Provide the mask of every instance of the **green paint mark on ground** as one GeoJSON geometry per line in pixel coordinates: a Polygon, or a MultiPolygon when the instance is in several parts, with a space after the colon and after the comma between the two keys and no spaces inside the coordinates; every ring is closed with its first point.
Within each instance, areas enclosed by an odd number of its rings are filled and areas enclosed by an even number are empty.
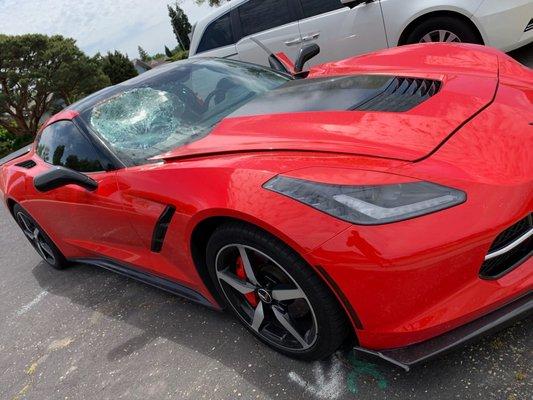
{"type": "Polygon", "coordinates": [[[378,389],[385,390],[388,386],[388,382],[382,373],[378,370],[378,366],[375,364],[357,359],[354,351],[352,351],[347,358],[352,368],[347,377],[347,386],[349,391],[353,394],[358,394],[358,381],[365,376],[373,377],[377,381],[378,389]]]}

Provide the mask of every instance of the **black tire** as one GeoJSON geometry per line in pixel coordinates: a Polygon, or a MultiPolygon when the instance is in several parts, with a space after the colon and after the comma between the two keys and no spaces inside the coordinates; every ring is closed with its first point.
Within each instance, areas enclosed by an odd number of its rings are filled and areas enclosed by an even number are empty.
{"type": "Polygon", "coordinates": [[[13,213],[15,220],[30,243],[45,262],[53,268],[59,270],[65,269],[68,265],[67,261],[54,243],[30,214],[18,204],[15,204],[13,208],[13,213]]]}
{"type": "MultiPolygon", "coordinates": [[[[283,242],[260,229],[244,223],[232,222],[220,226],[212,235],[207,246],[207,261],[210,275],[220,295],[228,309],[259,339],[276,350],[290,357],[309,361],[324,359],[336,351],[347,338],[349,330],[347,320],[344,312],[326,285],[321,281],[308,264],[283,242]],[[268,268],[276,269],[281,266],[281,270],[271,272],[283,275],[283,271],[296,285],[296,288],[305,294],[305,299],[280,301],[274,297],[274,292],[281,293],[272,289],[271,303],[266,304],[258,293],[261,289],[254,291],[259,303],[264,303],[265,313],[262,334],[260,324],[256,331],[252,327],[252,323],[236,309],[241,305],[234,306],[232,302],[245,300],[245,295],[232,290],[231,286],[226,286],[227,295],[217,274],[227,272],[226,261],[218,263],[225,266],[223,272],[217,264],[217,258],[229,253],[235,244],[244,246],[236,246],[240,254],[240,248],[245,246],[252,265],[252,258],[266,260],[263,255],[279,265],[262,264],[254,267],[257,281],[269,274],[268,268]],[[298,301],[309,307],[308,313],[315,316],[316,325],[299,338],[305,337],[311,342],[309,332],[313,332],[313,341],[308,349],[300,342],[302,349],[293,349],[272,341],[269,332],[267,336],[267,328],[274,327],[279,321],[279,310],[284,306],[290,323],[297,322],[301,315],[293,319],[288,310],[298,301]],[[278,310],[277,317],[274,308],[278,310]],[[271,314],[270,320],[266,319],[271,314]]],[[[288,334],[288,340],[295,338],[288,334]]]]}
{"type": "MultiPolygon", "coordinates": [[[[424,21],[414,28],[414,29],[407,37],[404,44],[413,44],[420,43],[425,36],[433,32],[439,31],[446,31],[455,34],[460,42],[466,43],[483,44],[483,43],[477,32],[475,32],[471,26],[457,18],[449,16],[439,16],[424,21]]],[[[438,41],[439,36],[436,34],[431,36],[438,41]]],[[[447,35],[446,40],[452,36],[447,35]]]]}

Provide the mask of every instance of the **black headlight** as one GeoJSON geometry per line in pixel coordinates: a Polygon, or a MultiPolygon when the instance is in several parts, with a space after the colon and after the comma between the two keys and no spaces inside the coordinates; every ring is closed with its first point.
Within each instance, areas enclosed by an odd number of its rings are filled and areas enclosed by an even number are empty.
{"type": "Polygon", "coordinates": [[[325,184],[281,176],[277,176],[266,183],[264,188],[287,196],[333,216],[356,224],[367,225],[376,225],[399,221],[423,215],[448,208],[463,203],[466,199],[466,194],[458,190],[428,182],[413,182],[397,184],[354,186],[325,184]]]}

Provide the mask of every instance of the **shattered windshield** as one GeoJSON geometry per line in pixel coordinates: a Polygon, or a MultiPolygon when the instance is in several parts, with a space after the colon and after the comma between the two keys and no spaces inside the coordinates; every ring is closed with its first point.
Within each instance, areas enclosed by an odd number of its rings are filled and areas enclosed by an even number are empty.
{"type": "Polygon", "coordinates": [[[290,78],[259,66],[226,60],[199,60],[159,68],[138,77],[123,84],[109,96],[82,112],[82,117],[99,136],[118,156],[126,159],[137,165],[146,163],[148,159],[205,136],[219,121],[259,95],[283,85],[290,78]]]}

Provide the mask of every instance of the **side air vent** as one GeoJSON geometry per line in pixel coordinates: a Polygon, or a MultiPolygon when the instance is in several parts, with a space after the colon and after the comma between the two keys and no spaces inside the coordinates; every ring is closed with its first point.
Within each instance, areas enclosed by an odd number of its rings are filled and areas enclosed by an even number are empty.
{"type": "Polygon", "coordinates": [[[175,212],[175,208],[172,206],[167,206],[159,218],[155,226],[153,233],[151,245],[151,251],[157,253],[161,252],[167,231],[170,223],[175,212]]]}
{"type": "Polygon", "coordinates": [[[440,90],[441,82],[433,80],[400,77],[396,77],[384,91],[367,101],[355,107],[353,110],[364,111],[406,112],[417,106],[436,94],[440,90]]]}
{"type": "Polygon", "coordinates": [[[30,169],[36,166],[36,163],[32,160],[27,160],[16,164],[16,166],[27,169],[30,169]]]}
{"type": "Polygon", "coordinates": [[[527,260],[531,255],[533,251],[533,214],[530,214],[498,235],[491,246],[480,271],[480,277],[486,279],[497,279],[509,272],[527,260]]]}

